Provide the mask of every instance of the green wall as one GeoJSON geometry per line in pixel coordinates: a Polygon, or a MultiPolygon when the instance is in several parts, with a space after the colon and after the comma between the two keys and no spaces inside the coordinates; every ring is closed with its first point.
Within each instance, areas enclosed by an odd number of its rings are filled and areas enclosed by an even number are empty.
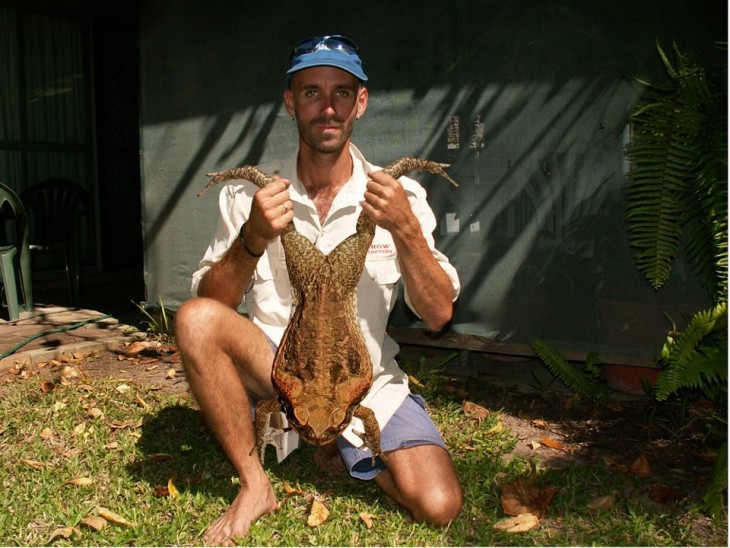
{"type": "MultiPolygon", "coordinates": [[[[637,273],[624,233],[622,200],[626,165],[621,151],[627,139],[626,118],[641,89],[636,79],[661,80],[664,71],[656,51],[657,40],[667,50],[675,40],[681,49],[704,59],[727,59],[712,43],[727,40],[727,7],[724,0],[624,1],[501,1],[310,3],[274,0],[266,5],[245,1],[147,0],[141,8],[143,222],[148,300],[160,298],[172,308],[189,297],[190,278],[212,235],[216,219],[216,192],[196,198],[196,192],[207,183],[206,172],[267,160],[289,153],[296,145],[296,130],[282,106],[283,77],[290,49],[299,38],[320,34],[346,33],[359,44],[369,78],[370,107],[354,132],[354,141],[372,161],[384,165],[406,154],[452,163],[451,173],[462,185],[458,190],[432,176],[420,176],[439,220],[437,243],[460,270],[463,289],[451,330],[525,343],[539,337],[587,350],[655,356],[667,325],[664,310],[678,320],[707,302],[683,261],[678,261],[670,284],[656,294],[637,273]]],[[[392,318],[395,325],[419,325],[401,306],[392,318]]]]}

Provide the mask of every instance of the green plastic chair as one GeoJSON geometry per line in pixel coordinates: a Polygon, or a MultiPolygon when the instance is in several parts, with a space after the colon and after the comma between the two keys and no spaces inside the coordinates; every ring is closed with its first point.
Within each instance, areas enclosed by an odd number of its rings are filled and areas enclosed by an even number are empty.
{"type": "Polygon", "coordinates": [[[12,189],[0,182],[0,221],[3,225],[0,229],[0,235],[5,235],[0,244],[0,270],[10,321],[19,319],[21,311],[33,311],[31,260],[29,245],[29,232],[27,214],[22,202],[12,189]]]}

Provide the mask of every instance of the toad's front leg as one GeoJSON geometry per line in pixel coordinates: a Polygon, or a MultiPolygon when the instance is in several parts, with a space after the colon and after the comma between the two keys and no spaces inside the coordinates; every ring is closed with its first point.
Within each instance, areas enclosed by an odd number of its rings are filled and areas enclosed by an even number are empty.
{"type": "Polygon", "coordinates": [[[367,407],[359,405],[355,409],[354,416],[360,418],[363,422],[365,432],[354,432],[363,440],[364,446],[370,449],[371,453],[371,461],[374,466],[375,458],[380,457],[383,462],[387,464],[388,460],[381,448],[380,431],[379,425],[373,411],[367,407]]]}
{"type": "Polygon", "coordinates": [[[263,400],[256,403],[254,427],[256,442],[250,453],[252,455],[254,451],[258,451],[261,463],[264,464],[266,446],[270,444],[275,445],[275,438],[286,431],[284,429],[271,427],[270,422],[273,414],[281,412],[281,406],[277,400],[263,400]]]}

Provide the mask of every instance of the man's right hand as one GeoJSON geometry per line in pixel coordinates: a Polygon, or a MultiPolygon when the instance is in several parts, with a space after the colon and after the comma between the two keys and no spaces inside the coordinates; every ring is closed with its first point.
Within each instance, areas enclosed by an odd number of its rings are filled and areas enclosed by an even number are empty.
{"type": "Polygon", "coordinates": [[[277,237],[294,218],[293,208],[288,189],[291,184],[290,180],[277,178],[276,181],[257,191],[253,200],[251,212],[244,231],[244,237],[249,248],[256,253],[262,253],[269,242],[277,237]]]}

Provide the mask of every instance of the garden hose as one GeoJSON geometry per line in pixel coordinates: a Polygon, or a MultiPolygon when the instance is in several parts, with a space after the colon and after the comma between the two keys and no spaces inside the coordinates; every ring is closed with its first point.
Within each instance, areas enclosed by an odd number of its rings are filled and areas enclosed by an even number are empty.
{"type": "Polygon", "coordinates": [[[99,321],[111,317],[111,314],[101,316],[81,321],[74,324],[59,327],[32,335],[4,352],[0,353],[0,360],[15,353],[18,350],[27,344],[38,338],[52,334],[72,330],[81,327],[86,324],[99,321]]]}

